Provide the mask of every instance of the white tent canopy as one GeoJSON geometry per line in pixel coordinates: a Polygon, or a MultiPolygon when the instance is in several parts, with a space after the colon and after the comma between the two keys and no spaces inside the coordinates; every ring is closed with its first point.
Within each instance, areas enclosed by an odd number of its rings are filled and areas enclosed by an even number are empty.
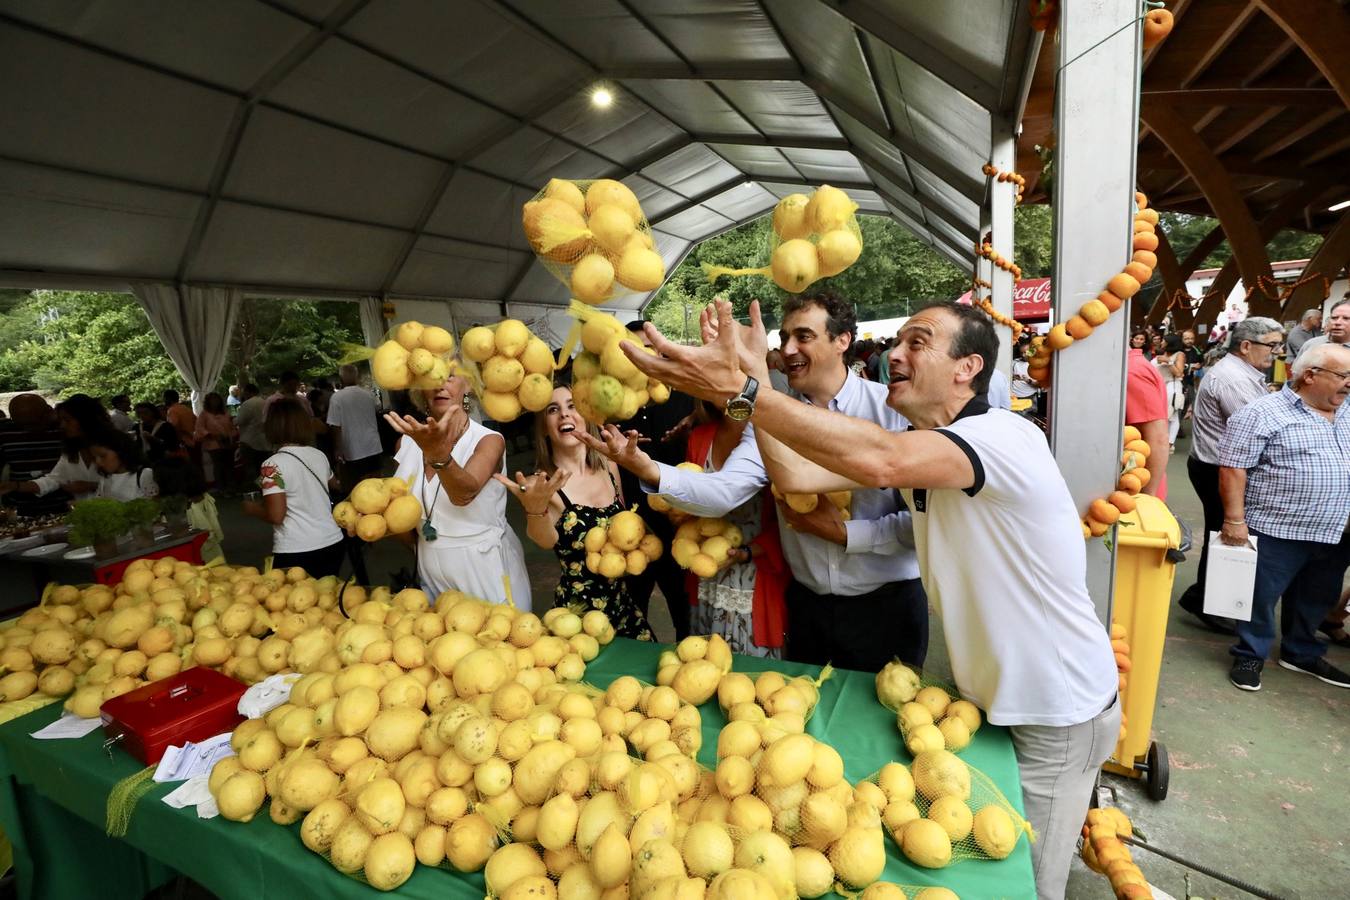
{"type": "MultiPolygon", "coordinates": [[[[785,194],[827,181],[848,191],[866,212],[890,215],[967,270],[987,194],[980,166],[989,158],[993,123],[1017,121],[1035,52],[1024,3],[1005,0],[922,3],[875,0],[138,0],[0,0],[0,73],[6,112],[0,149],[0,283],[71,287],[84,275],[112,283],[178,283],[317,296],[434,298],[498,313],[517,304],[560,308],[568,294],[531,256],[519,225],[519,207],[550,177],[619,177],[638,193],[670,270],[699,241],[764,214],[785,194]],[[615,89],[611,108],[593,108],[589,92],[600,82],[615,89]]],[[[613,306],[636,311],[648,295],[632,295],[613,306]]]]}

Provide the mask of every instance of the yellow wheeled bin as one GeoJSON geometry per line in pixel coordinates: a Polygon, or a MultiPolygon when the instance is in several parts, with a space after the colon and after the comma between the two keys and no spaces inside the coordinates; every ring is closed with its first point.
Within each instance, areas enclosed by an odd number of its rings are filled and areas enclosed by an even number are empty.
{"type": "Polygon", "coordinates": [[[1120,516],[1116,530],[1117,562],[1113,613],[1113,644],[1120,673],[1123,722],[1120,739],[1103,769],[1109,772],[1146,780],[1147,792],[1155,802],[1165,798],[1168,788],[1168,764],[1165,746],[1150,739],[1172,592],[1175,565],[1168,553],[1180,546],[1180,525],[1163,502],[1152,496],[1139,494],[1135,511],[1120,516]]]}

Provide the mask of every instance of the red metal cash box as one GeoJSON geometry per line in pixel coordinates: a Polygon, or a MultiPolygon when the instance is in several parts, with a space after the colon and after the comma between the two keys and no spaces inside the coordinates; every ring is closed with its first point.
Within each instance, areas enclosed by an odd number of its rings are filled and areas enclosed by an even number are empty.
{"type": "Polygon", "coordinates": [[[100,710],[104,730],[110,741],[118,742],[132,755],[147,765],[156,764],[169,746],[204,740],[232,729],[244,719],[237,711],[238,701],[246,689],[245,685],[213,670],[202,667],[194,667],[168,678],[152,683],[106,702],[100,710]]]}

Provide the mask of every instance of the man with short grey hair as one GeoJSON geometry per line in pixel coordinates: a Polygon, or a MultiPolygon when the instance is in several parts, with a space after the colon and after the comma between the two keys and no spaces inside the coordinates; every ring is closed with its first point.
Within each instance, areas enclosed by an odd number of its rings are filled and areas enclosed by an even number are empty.
{"type": "Polygon", "coordinates": [[[339,465],[339,478],[344,489],[349,491],[361,477],[378,473],[381,467],[382,446],[378,428],[378,405],[372,393],[359,386],[359,371],[355,365],[347,364],[340,367],[338,376],[343,387],[333,395],[329,404],[327,423],[331,428],[339,465]]]}
{"type": "Polygon", "coordinates": [[[1196,582],[1181,595],[1179,605],[1213,630],[1232,634],[1233,626],[1226,620],[1203,613],[1209,533],[1220,531],[1223,518],[1223,507],[1219,492],[1219,445],[1231,416],[1249,403],[1267,394],[1266,374],[1282,341],[1281,325],[1271,318],[1251,317],[1238,323],[1231,331],[1228,353],[1213,366],[1201,381],[1195,397],[1192,424],[1193,443],[1187,463],[1188,476],[1203,507],[1204,533],[1200,538],[1201,556],[1196,582]]]}
{"type": "Polygon", "coordinates": [[[1297,358],[1304,344],[1311,339],[1321,335],[1322,312],[1320,308],[1305,310],[1298,325],[1289,331],[1287,340],[1288,354],[1291,359],[1297,358]]]}
{"type": "Polygon", "coordinates": [[[1324,334],[1309,339],[1304,342],[1299,352],[1303,353],[1314,347],[1330,343],[1350,346],[1350,299],[1343,299],[1332,305],[1326,320],[1326,330],[1324,334]]]}
{"type": "Polygon", "coordinates": [[[1350,675],[1326,662],[1326,644],[1316,637],[1315,630],[1339,601],[1343,577],[1350,559],[1350,478],[1350,409],[1345,402],[1350,392],[1350,348],[1328,344],[1305,349],[1293,366],[1291,378],[1281,390],[1250,403],[1231,418],[1220,445],[1220,489],[1225,513],[1220,537],[1225,544],[1244,546],[1257,536],[1257,558],[1250,621],[1237,623],[1230,680],[1239,690],[1260,691],[1262,668],[1275,640],[1274,606],[1282,602],[1279,666],[1340,688],[1350,688],[1350,675]]]}

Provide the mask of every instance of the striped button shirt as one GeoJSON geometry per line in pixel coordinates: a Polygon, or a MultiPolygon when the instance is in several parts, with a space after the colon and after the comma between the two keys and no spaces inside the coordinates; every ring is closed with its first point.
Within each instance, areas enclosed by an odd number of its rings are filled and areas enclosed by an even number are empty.
{"type": "Polygon", "coordinates": [[[1230,418],[1219,448],[1220,466],[1248,470],[1244,512],[1248,527],[1260,534],[1284,539],[1336,544],[1341,539],[1350,513],[1350,403],[1337,409],[1333,422],[1305,404],[1301,397],[1286,385],[1282,390],[1249,403],[1230,418]]]}

